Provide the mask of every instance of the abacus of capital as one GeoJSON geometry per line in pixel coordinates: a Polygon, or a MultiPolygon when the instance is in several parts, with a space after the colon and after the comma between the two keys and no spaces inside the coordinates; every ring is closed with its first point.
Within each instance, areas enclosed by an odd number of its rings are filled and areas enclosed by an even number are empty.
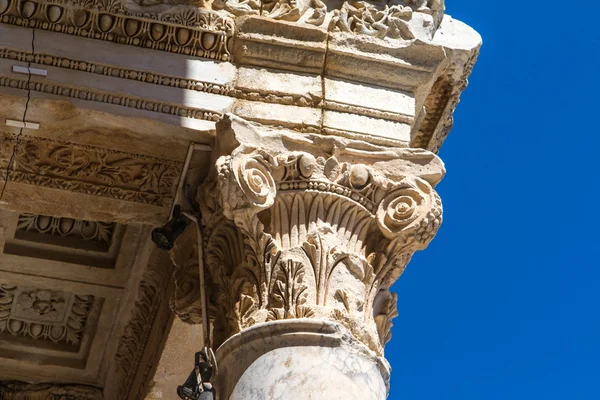
{"type": "Polygon", "coordinates": [[[384,356],[396,310],[396,295],[389,291],[416,251],[425,250],[442,223],[442,202],[435,189],[446,171],[437,153],[452,127],[452,116],[482,44],[476,31],[445,14],[444,0],[338,1],[311,0],[180,2],[113,0],[0,0],[0,115],[1,119],[0,176],[6,185],[0,205],[0,399],[170,399],[193,367],[194,354],[203,344],[201,321],[208,320],[209,346],[215,350],[219,373],[212,377],[219,399],[386,399],[390,384],[390,368],[384,356]],[[151,230],[168,222],[175,203],[199,220],[199,231],[189,224],[168,252],[153,246],[151,230]],[[198,277],[203,270],[205,316],[198,277]],[[29,122],[25,130],[4,121],[29,122]]]}

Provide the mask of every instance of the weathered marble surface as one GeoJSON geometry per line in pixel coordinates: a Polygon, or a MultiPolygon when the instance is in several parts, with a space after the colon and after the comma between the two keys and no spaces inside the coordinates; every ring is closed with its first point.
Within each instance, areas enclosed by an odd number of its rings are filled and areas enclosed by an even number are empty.
{"type": "Polygon", "coordinates": [[[271,322],[257,325],[231,338],[221,346],[217,354],[220,361],[220,370],[216,385],[220,398],[234,400],[317,400],[321,399],[342,400],[384,400],[387,396],[386,382],[389,374],[385,361],[367,350],[364,346],[353,340],[348,331],[339,324],[326,321],[312,320],[292,320],[271,322]]]}
{"type": "MultiPolygon", "coordinates": [[[[217,127],[214,165],[208,178],[189,201],[198,203],[202,210],[205,262],[209,316],[213,323],[212,345],[216,347],[233,335],[254,325],[268,321],[310,318],[335,321],[347,327],[355,338],[381,356],[390,337],[391,320],[396,315],[395,296],[388,290],[402,273],[414,252],[425,249],[436,233],[442,221],[442,203],[434,188],[445,173],[442,161],[434,154],[422,149],[393,148],[371,145],[358,141],[270,128],[229,115],[217,127]]],[[[198,261],[195,232],[190,228],[176,242],[172,257],[177,267],[178,298],[186,300],[172,302],[174,311],[187,321],[201,321],[197,291],[198,261]]]]}

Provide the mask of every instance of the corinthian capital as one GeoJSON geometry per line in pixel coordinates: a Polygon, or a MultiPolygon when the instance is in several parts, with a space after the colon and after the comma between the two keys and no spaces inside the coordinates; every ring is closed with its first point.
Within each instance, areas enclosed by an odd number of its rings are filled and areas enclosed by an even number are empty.
{"type": "Polygon", "coordinates": [[[390,336],[391,319],[395,314],[395,297],[387,290],[400,275],[414,252],[425,248],[438,231],[442,217],[442,202],[433,187],[444,175],[443,165],[437,156],[425,150],[404,148],[385,148],[343,138],[300,134],[290,131],[269,129],[230,116],[218,125],[216,159],[211,177],[199,190],[198,200],[202,207],[205,229],[205,250],[216,344],[255,324],[268,321],[301,318],[313,318],[336,321],[346,326],[356,338],[380,355],[390,336]]]}

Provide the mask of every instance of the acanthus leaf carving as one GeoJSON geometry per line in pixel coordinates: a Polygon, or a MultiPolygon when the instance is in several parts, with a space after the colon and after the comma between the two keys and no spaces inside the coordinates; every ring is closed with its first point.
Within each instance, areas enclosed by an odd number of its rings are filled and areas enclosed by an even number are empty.
{"type": "Polygon", "coordinates": [[[269,310],[267,320],[271,320],[310,317],[314,314],[311,308],[305,305],[307,296],[306,292],[308,288],[304,282],[305,271],[305,267],[299,262],[291,260],[286,260],[278,264],[271,284],[269,310]]]}
{"type": "MultiPolygon", "coordinates": [[[[382,311],[378,294],[386,291],[401,274],[414,252],[425,248],[440,227],[442,211],[441,202],[430,181],[432,174],[427,172],[420,176],[423,157],[415,158],[411,149],[401,151],[407,162],[416,159],[414,169],[395,170],[373,155],[376,162],[369,164],[362,154],[347,157],[348,150],[337,149],[334,154],[319,150],[309,152],[283,146],[275,150],[243,142],[242,133],[236,140],[242,145],[216,159],[212,175],[199,190],[198,200],[201,206],[204,226],[207,279],[214,285],[210,288],[212,308],[218,311],[211,316],[216,331],[213,347],[239,331],[261,322],[292,318],[312,318],[333,319],[347,326],[354,336],[380,355],[388,336],[385,331],[394,315],[393,311],[382,311]]],[[[244,129],[255,129],[255,137],[260,137],[261,127],[244,125],[244,129]]],[[[239,118],[230,123],[234,134],[239,118]]],[[[290,145],[283,131],[281,141],[290,145]]],[[[270,140],[276,135],[269,130],[270,140]]]]}
{"type": "Polygon", "coordinates": [[[392,336],[391,331],[392,325],[393,327],[392,320],[398,315],[397,304],[397,294],[386,290],[379,293],[381,303],[378,308],[374,310],[374,316],[380,341],[383,345],[390,341],[392,336]]]}

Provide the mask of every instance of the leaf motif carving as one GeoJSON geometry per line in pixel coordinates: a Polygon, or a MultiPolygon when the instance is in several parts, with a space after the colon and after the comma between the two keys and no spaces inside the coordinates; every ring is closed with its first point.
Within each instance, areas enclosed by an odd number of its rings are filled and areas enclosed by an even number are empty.
{"type": "MultiPolygon", "coordinates": [[[[42,138],[26,137],[20,139],[23,143],[16,148],[14,160],[10,173],[11,180],[23,183],[131,201],[162,206],[170,205],[169,199],[173,198],[182,164],[178,162],[88,146],[42,138]]],[[[0,147],[0,163],[6,164],[1,168],[5,170],[16,141],[15,136],[6,134],[5,140],[9,145],[0,147]]]]}

